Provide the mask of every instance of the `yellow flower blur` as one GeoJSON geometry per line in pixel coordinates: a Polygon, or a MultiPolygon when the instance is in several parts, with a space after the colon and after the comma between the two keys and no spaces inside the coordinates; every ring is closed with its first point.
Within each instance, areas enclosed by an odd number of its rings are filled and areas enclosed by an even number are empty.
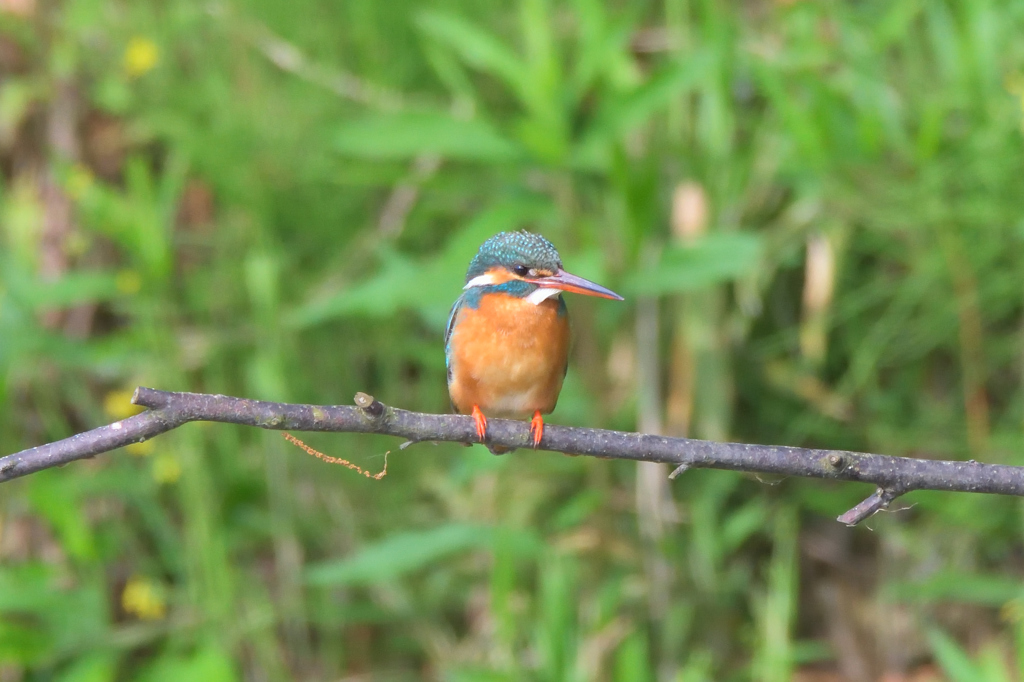
{"type": "Polygon", "coordinates": [[[68,177],[66,185],[68,193],[73,199],[80,199],[91,189],[94,184],[94,178],[90,170],[85,166],[77,163],[68,177]]]}
{"type": "Polygon", "coordinates": [[[154,445],[152,441],[147,440],[147,441],[138,442],[130,444],[124,447],[128,453],[137,456],[142,457],[150,455],[154,450],[154,445]]]}
{"type": "Polygon", "coordinates": [[[164,453],[155,458],[153,462],[152,473],[154,479],[157,483],[164,484],[171,484],[178,481],[182,472],[181,464],[172,454],[164,453]]]}
{"type": "Polygon", "coordinates": [[[133,78],[141,76],[153,69],[159,61],[159,51],[157,46],[151,39],[140,37],[134,37],[129,42],[125,49],[123,61],[124,69],[128,76],[133,78]]]}
{"type": "Polygon", "coordinates": [[[123,419],[140,413],[145,409],[131,403],[134,391],[130,389],[110,391],[104,398],[103,404],[104,410],[112,419],[123,419]]]}
{"type": "Polygon", "coordinates": [[[115,282],[118,292],[127,295],[137,294],[142,288],[142,279],[140,275],[137,271],[129,269],[118,271],[115,282]]]}
{"type": "Polygon", "coordinates": [[[144,620],[155,620],[163,618],[166,613],[166,602],[159,586],[144,577],[134,576],[126,584],[121,597],[122,606],[126,612],[134,615],[144,620]]]}

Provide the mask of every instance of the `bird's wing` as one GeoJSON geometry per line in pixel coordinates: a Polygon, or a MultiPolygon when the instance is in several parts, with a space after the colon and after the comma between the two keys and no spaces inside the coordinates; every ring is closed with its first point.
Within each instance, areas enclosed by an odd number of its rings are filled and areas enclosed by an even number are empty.
{"type": "Polygon", "coordinates": [[[455,301],[452,307],[448,318],[444,337],[445,353],[445,358],[447,374],[447,381],[450,383],[452,376],[451,359],[451,339],[457,317],[460,310],[464,302],[465,293],[455,301]]]}
{"type": "MultiPolygon", "coordinates": [[[[568,314],[568,310],[563,296],[559,296],[558,309],[558,315],[565,318],[568,314]]],[[[567,374],[569,358],[568,352],[565,359],[565,363],[563,367],[563,381],[567,374]]]]}

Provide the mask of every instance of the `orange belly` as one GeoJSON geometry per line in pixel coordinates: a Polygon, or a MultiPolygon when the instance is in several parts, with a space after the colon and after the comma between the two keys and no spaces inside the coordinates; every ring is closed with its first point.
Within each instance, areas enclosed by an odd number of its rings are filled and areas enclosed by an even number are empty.
{"type": "Polygon", "coordinates": [[[478,308],[463,307],[459,312],[450,341],[452,374],[449,389],[453,405],[461,413],[470,413],[475,404],[488,416],[511,418],[528,417],[538,410],[543,414],[550,413],[555,407],[564,376],[568,355],[570,336],[567,315],[558,315],[559,301],[549,298],[538,305],[506,294],[492,293],[482,297],[478,308]]]}

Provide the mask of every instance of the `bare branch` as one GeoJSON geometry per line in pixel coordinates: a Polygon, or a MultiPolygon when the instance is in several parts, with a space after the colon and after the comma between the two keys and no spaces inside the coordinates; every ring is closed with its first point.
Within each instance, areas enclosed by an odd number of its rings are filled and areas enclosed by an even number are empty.
{"type": "Polygon", "coordinates": [[[372,84],[357,76],[337,68],[333,68],[308,60],[298,47],[281,38],[262,25],[254,24],[253,37],[259,49],[269,61],[282,70],[328,90],[345,99],[386,111],[396,111],[402,109],[404,105],[401,94],[378,85],[372,84]]]}
{"type": "MultiPolygon", "coordinates": [[[[967,462],[926,460],[830,450],[717,442],[596,429],[546,425],[539,449],[604,458],[668,463],[675,466],[674,476],[690,468],[710,468],[871,483],[878,487],[875,493],[837,519],[851,526],[889,505],[898,496],[914,490],[939,490],[1024,496],[1024,467],[967,462]]],[[[192,421],[224,422],[277,430],[371,433],[401,437],[409,441],[477,442],[474,420],[470,416],[416,413],[389,407],[361,392],[355,396],[356,406],[321,406],[257,401],[218,395],[168,392],[139,387],[131,402],[149,408],[145,413],[62,440],[0,458],[0,482],[89,457],[153,437],[192,421]]],[[[531,447],[529,423],[491,418],[488,422],[488,443],[509,448],[531,447]]]]}
{"type": "Polygon", "coordinates": [[[878,512],[887,509],[894,499],[907,491],[880,487],[873,494],[837,518],[838,521],[849,526],[854,526],[878,512]]]}

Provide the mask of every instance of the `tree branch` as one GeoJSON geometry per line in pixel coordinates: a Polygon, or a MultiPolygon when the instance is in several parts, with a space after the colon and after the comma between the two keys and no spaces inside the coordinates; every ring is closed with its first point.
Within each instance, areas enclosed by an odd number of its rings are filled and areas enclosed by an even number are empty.
{"type": "MultiPolygon", "coordinates": [[[[546,425],[539,449],[604,458],[660,462],[676,465],[673,477],[689,468],[708,468],[873,483],[878,487],[875,493],[837,519],[852,526],[887,506],[897,497],[912,490],[939,490],[1024,496],[1024,467],[967,462],[927,460],[830,450],[716,442],[596,429],[546,425]]],[[[223,422],[277,430],[373,433],[400,437],[413,441],[477,442],[474,420],[470,416],[416,413],[389,407],[363,393],[355,394],[356,406],[320,406],[257,401],[219,395],[168,392],[139,387],[131,402],[149,409],[141,414],[62,440],[0,458],[0,482],[140,442],[193,421],[223,422]]],[[[488,422],[488,444],[512,448],[531,447],[528,423],[491,418],[488,422]]]]}

